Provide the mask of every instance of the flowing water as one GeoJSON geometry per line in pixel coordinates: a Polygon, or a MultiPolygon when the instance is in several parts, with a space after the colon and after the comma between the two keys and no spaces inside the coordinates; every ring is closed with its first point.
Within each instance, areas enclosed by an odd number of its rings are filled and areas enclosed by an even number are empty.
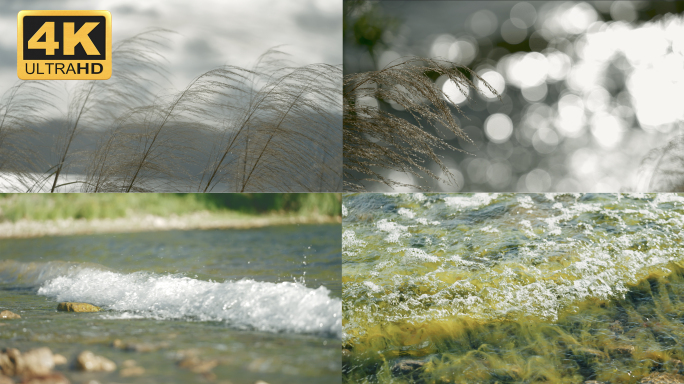
{"type": "Polygon", "coordinates": [[[616,383],[635,383],[652,372],[684,373],[684,195],[671,194],[347,194],[343,201],[342,279],[343,315],[343,382],[442,383],[582,383],[588,380],[616,383]]]}
{"type": "Polygon", "coordinates": [[[71,359],[79,352],[87,349],[111,359],[121,367],[124,361],[132,359],[145,369],[145,374],[137,377],[120,377],[120,371],[109,373],[78,373],[64,366],[56,367],[77,383],[93,379],[104,382],[135,383],[179,383],[211,381],[251,384],[260,379],[272,383],[340,383],[341,295],[340,266],[341,252],[340,225],[288,225],[253,229],[174,231],[125,234],[69,236],[0,240],[0,307],[21,315],[22,319],[2,321],[0,325],[0,345],[23,350],[44,346],[71,359]],[[203,361],[217,360],[218,364],[211,375],[204,377],[176,365],[177,360],[192,355],[203,361]],[[55,311],[59,301],[86,302],[103,307],[103,311],[96,313],[68,313],[55,311]],[[133,352],[111,346],[116,338],[127,344],[142,344],[154,347],[152,352],[133,352]]]}

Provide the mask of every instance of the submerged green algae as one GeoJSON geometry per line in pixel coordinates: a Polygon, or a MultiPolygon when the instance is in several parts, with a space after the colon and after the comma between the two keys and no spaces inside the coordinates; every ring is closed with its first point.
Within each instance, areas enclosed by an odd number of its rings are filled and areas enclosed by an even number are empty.
{"type": "Polygon", "coordinates": [[[343,231],[343,298],[345,359],[343,364],[344,382],[481,382],[486,383],[543,382],[580,383],[589,380],[631,384],[653,371],[680,372],[684,351],[679,346],[684,336],[682,259],[681,244],[684,199],[678,195],[410,195],[345,195],[343,231]],[[403,374],[392,368],[409,358],[421,363],[416,370],[403,374]]]}

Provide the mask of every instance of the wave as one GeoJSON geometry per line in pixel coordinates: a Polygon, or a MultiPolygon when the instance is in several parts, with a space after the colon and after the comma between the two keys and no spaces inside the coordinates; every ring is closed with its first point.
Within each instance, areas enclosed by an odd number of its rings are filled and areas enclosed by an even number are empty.
{"type": "Polygon", "coordinates": [[[100,315],[106,318],[132,318],[177,319],[201,321],[220,321],[234,328],[274,332],[301,333],[341,338],[341,300],[330,296],[330,291],[322,286],[316,289],[309,288],[298,282],[285,282],[275,283],[246,280],[219,282],[199,280],[180,275],[166,275],[147,272],[121,273],[104,269],[96,265],[62,262],[34,263],[23,263],[3,260],[0,264],[0,283],[38,287],[37,293],[61,301],[86,302],[102,307],[107,310],[100,315]]]}

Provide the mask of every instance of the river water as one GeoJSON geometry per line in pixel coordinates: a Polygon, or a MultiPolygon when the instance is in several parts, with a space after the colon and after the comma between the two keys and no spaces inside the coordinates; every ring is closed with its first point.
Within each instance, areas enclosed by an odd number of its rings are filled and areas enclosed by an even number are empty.
{"type": "Polygon", "coordinates": [[[111,359],[121,367],[124,361],[132,359],[146,371],[142,376],[120,377],[120,369],[112,373],[81,373],[70,370],[68,366],[58,366],[73,382],[170,383],[213,381],[251,384],[260,379],[271,383],[303,383],[340,382],[341,296],[340,267],[341,250],[339,225],[287,225],[254,229],[173,231],[106,235],[57,236],[32,239],[0,239],[0,307],[21,314],[21,319],[3,321],[0,327],[1,347],[14,347],[24,351],[31,348],[46,346],[72,360],[77,353],[87,349],[111,359]],[[186,356],[196,356],[202,361],[217,360],[218,365],[208,377],[179,367],[176,363],[186,356]],[[67,313],[55,311],[59,301],[85,302],[100,306],[105,310],[97,313],[67,313]],[[143,343],[159,349],[149,352],[131,352],[111,346],[116,338],[127,344],[143,343]]]}
{"type": "Polygon", "coordinates": [[[343,201],[343,382],[442,383],[530,383],[535,382],[578,383],[593,380],[615,383],[635,383],[652,372],[681,373],[684,354],[684,195],[671,194],[347,194],[343,201]]]}

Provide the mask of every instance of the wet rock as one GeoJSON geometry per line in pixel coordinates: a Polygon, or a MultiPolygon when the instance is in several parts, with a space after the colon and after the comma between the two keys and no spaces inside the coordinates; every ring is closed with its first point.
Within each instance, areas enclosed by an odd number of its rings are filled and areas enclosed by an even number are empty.
{"type": "Polygon", "coordinates": [[[138,366],[133,366],[135,367],[129,367],[121,369],[120,374],[121,377],[125,377],[140,376],[144,374],[146,370],[142,367],[138,366]]]}
{"type": "Polygon", "coordinates": [[[138,366],[135,360],[130,359],[122,362],[122,368],[120,372],[120,377],[142,376],[145,372],[145,368],[138,366]]]}
{"type": "Polygon", "coordinates": [[[3,352],[0,356],[0,369],[4,375],[11,376],[15,375],[14,374],[14,363],[12,362],[7,354],[3,352]]]}
{"type": "Polygon", "coordinates": [[[24,373],[30,375],[41,376],[49,374],[55,366],[53,354],[50,349],[46,347],[41,347],[43,348],[34,349],[27,352],[22,356],[24,363],[24,373]]]}
{"type": "Polygon", "coordinates": [[[617,346],[613,348],[610,349],[610,353],[611,355],[616,356],[631,357],[634,353],[635,351],[635,347],[631,345],[624,345],[620,346],[617,346]]]}
{"type": "Polygon", "coordinates": [[[105,371],[110,372],[116,370],[116,364],[110,360],[104,357],[95,355],[89,351],[82,351],[77,357],[75,363],[75,367],[80,370],[87,371],[105,371]]]}
{"type": "Polygon", "coordinates": [[[195,373],[206,373],[210,371],[218,365],[218,360],[214,360],[204,361],[200,359],[196,356],[188,356],[179,361],[177,364],[180,368],[190,369],[189,370],[195,373]]]}
{"type": "Polygon", "coordinates": [[[46,375],[36,376],[29,376],[25,377],[21,384],[70,384],[70,381],[62,374],[58,372],[52,372],[46,375]]]}
{"type": "Polygon", "coordinates": [[[684,373],[684,364],[681,360],[675,359],[671,359],[673,360],[669,360],[666,364],[666,370],[671,372],[675,372],[680,374],[684,373]]]}
{"type": "Polygon", "coordinates": [[[102,308],[86,303],[64,302],[58,304],[57,311],[74,312],[98,312],[102,308]]]}
{"type": "Polygon", "coordinates": [[[112,342],[112,347],[120,349],[131,352],[151,352],[159,350],[159,349],[168,348],[170,344],[166,342],[156,343],[158,344],[146,343],[125,343],[119,339],[117,339],[112,342]]]}
{"type": "Polygon", "coordinates": [[[21,317],[21,316],[10,311],[6,310],[5,310],[1,312],[0,313],[0,318],[5,319],[20,319],[21,317]]]}
{"type": "Polygon", "coordinates": [[[125,368],[133,367],[137,366],[137,362],[135,360],[129,359],[130,360],[126,360],[122,363],[122,367],[125,368]]]}
{"type": "Polygon", "coordinates": [[[684,384],[684,376],[677,374],[668,373],[660,372],[654,372],[643,378],[640,382],[642,384],[684,384]]]}
{"type": "Polygon", "coordinates": [[[391,369],[392,373],[396,376],[414,374],[424,366],[425,362],[417,360],[404,360],[395,364],[391,369]]]}
{"type": "Polygon", "coordinates": [[[34,349],[22,354],[18,349],[12,348],[7,348],[0,356],[0,369],[2,369],[2,373],[8,376],[26,375],[33,376],[37,376],[46,375],[51,372],[55,365],[53,355],[49,348],[43,346],[42,348],[34,349]]]}
{"type": "Polygon", "coordinates": [[[60,354],[53,354],[53,357],[54,365],[60,365],[68,363],[67,358],[60,354]]]}

